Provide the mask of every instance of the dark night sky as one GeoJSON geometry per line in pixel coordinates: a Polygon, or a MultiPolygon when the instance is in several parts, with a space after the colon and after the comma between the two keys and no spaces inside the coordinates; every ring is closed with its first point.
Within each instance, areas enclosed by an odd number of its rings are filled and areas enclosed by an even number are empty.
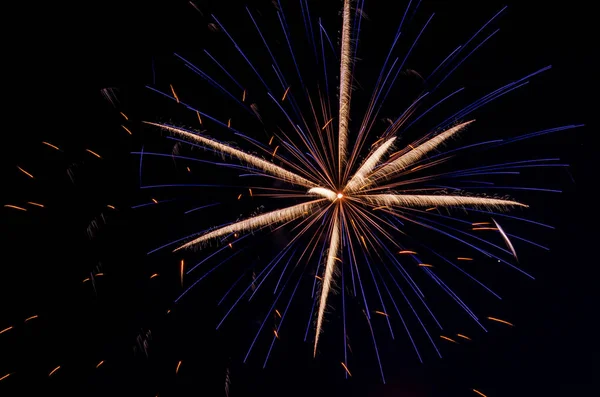
{"type": "MultiPolygon", "coordinates": [[[[424,347],[425,364],[418,363],[398,327],[396,341],[391,341],[383,322],[376,324],[388,384],[381,386],[368,331],[359,314],[349,315],[356,329],[351,335],[353,379],[345,381],[340,363],[339,313],[334,313],[317,361],[311,358],[311,344],[302,342],[310,301],[301,299],[291,307],[288,322],[265,370],[261,369],[270,338],[260,339],[247,365],[241,362],[271,299],[244,305],[218,333],[214,329],[223,312],[216,303],[248,263],[268,260],[289,235],[278,233],[272,244],[258,243],[232,264],[231,270],[215,274],[165,316],[179,292],[178,264],[181,257],[168,252],[146,257],[148,250],[196,230],[249,213],[258,203],[235,200],[238,190],[223,192],[207,189],[139,190],[138,157],[130,155],[143,145],[167,153],[173,147],[154,130],[141,126],[141,120],[164,121],[195,125],[194,116],[143,87],[152,82],[154,61],[157,86],[166,91],[172,83],[181,97],[236,123],[240,112],[173,57],[174,51],[204,67],[207,62],[201,51],[208,48],[248,85],[249,96],[260,91],[256,78],[222,36],[207,29],[209,13],[217,15],[262,69],[271,67],[243,7],[247,3],[276,42],[282,40],[271,1],[197,1],[205,17],[183,0],[136,5],[107,2],[13,10],[19,30],[6,33],[4,88],[5,103],[2,204],[26,205],[28,201],[44,203],[45,209],[28,206],[28,212],[1,209],[3,257],[0,263],[0,329],[15,327],[0,336],[0,375],[14,374],[0,382],[0,396],[34,395],[34,389],[48,395],[109,396],[169,396],[222,395],[226,368],[231,369],[231,395],[473,396],[472,387],[490,396],[585,396],[598,388],[594,285],[593,225],[589,215],[595,204],[587,199],[592,177],[590,127],[562,132],[496,155],[520,158],[559,157],[571,166],[568,171],[546,171],[524,175],[519,184],[559,189],[564,193],[514,195],[533,204],[532,218],[554,225],[556,230],[523,227],[523,235],[552,248],[550,253],[525,246],[520,250],[522,266],[536,276],[535,282],[505,268],[486,277],[504,296],[501,304],[475,292],[463,279],[457,289],[476,307],[516,323],[515,329],[490,324],[489,333],[457,346],[439,343],[445,358],[440,360],[424,347]],[[152,330],[148,358],[134,350],[138,334],[152,330]],[[184,217],[181,212],[219,200],[221,208],[184,217]],[[101,88],[117,87],[119,103],[115,109],[100,94],[101,88]],[[92,240],[84,230],[103,213],[106,219],[92,240]],[[98,270],[106,274],[96,281],[96,292],[82,280],[98,270]],[[128,209],[151,200],[178,200],[155,207],[128,209]],[[63,149],[59,153],[41,144],[48,141],[63,149]],[[15,166],[31,171],[35,179],[26,178],[15,166]],[[62,368],[50,379],[47,374],[59,364],[62,368]],[[92,157],[85,148],[101,154],[103,159],[92,157]],[[73,170],[75,183],[70,182],[66,169],[73,170]],[[125,124],[134,134],[130,137],[120,126],[125,124]],[[178,376],[174,371],[179,360],[183,360],[178,376]]],[[[470,93],[414,130],[424,132],[471,99],[551,63],[554,69],[532,80],[531,85],[475,113],[477,141],[505,133],[519,134],[567,124],[589,123],[594,48],[587,18],[592,9],[565,3],[496,0],[487,2],[423,1],[397,52],[402,55],[432,11],[437,14],[405,66],[424,75],[506,3],[510,8],[488,31],[502,30],[448,80],[444,93],[464,85],[470,93]]],[[[357,68],[354,115],[369,94],[406,3],[367,0],[357,68]]],[[[191,176],[182,171],[187,164],[152,160],[143,173],[147,183],[235,181],[235,174],[193,163],[191,176]]],[[[311,49],[304,46],[303,25],[297,2],[283,2],[307,81],[319,76],[310,62],[311,49]]],[[[412,99],[419,82],[406,77],[391,96],[382,113],[391,118],[412,99]]],[[[335,44],[341,1],[310,2],[313,16],[322,15],[335,44]]],[[[449,335],[461,331],[468,320],[445,313],[454,306],[440,302],[449,335]]],[[[265,128],[246,125],[256,138],[265,141],[265,128]]],[[[255,97],[266,120],[272,113],[258,93],[255,97]]],[[[189,264],[204,254],[185,256],[189,264]]],[[[278,59],[289,55],[278,49],[278,59]]]]}

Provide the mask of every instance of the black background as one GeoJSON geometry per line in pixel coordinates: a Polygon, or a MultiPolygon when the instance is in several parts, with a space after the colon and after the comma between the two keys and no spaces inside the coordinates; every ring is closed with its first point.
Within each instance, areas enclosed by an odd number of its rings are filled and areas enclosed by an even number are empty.
{"type": "MultiPolygon", "coordinates": [[[[270,64],[240,1],[198,3],[205,17],[183,0],[148,4],[82,3],[67,7],[51,5],[7,12],[6,18],[17,20],[15,28],[5,33],[3,145],[3,204],[24,205],[27,201],[42,202],[47,208],[28,207],[28,212],[2,209],[3,255],[0,276],[0,329],[13,325],[14,329],[0,335],[0,375],[14,373],[0,383],[0,395],[96,395],[161,396],[223,395],[226,368],[230,369],[232,395],[287,395],[470,396],[474,387],[491,396],[570,396],[592,392],[597,370],[593,292],[594,267],[591,186],[593,177],[590,127],[562,132],[502,154],[519,158],[559,157],[570,165],[570,176],[563,171],[532,174],[523,184],[564,190],[561,194],[514,196],[539,204],[531,217],[555,225],[556,230],[523,229],[524,236],[553,248],[549,253],[525,247],[520,261],[537,279],[532,282],[514,272],[501,271],[488,278],[505,298],[500,304],[474,296],[475,306],[516,323],[514,329],[491,325],[489,333],[457,346],[439,343],[445,357],[441,360],[425,348],[425,364],[418,363],[399,329],[396,344],[390,341],[383,321],[375,327],[383,352],[387,385],[381,385],[368,332],[358,320],[351,344],[357,353],[351,360],[352,380],[345,381],[337,339],[325,335],[319,358],[312,360],[310,344],[302,342],[310,301],[300,299],[291,307],[288,322],[265,371],[260,368],[269,342],[259,342],[248,365],[240,363],[271,301],[262,299],[235,312],[228,326],[216,333],[213,328],[223,314],[216,304],[245,261],[264,260],[277,251],[268,244],[258,244],[229,270],[215,276],[166,315],[179,291],[178,256],[166,252],[150,258],[144,253],[163,243],[253,210],[257,203],[236,201],[237,192],[200,189],[147,191],[139,189],[137,157],[128,154],[146,144],[168,153],[172,145],[141,124],[141,120],[178,122],[194,126],[194,116],[143,88],[153,80],[153,62],[157,86],[166,91],[172,83],[179,96],[236,123],[236,110],[230,115],[230,103],[174,59],[174,51],[202,66],[204,47],[219,57],[255,92],[256,79],[221,34],[206,28],[213,11],[250,56],[265,70],[270,64]],[[149,357],[134,351],[138,334],[151,330],[149,357]],[[182,211],[220,200],[220,209],[183,218],[182,211]],[[101,88],[117,87],[119,103],[115,109],[100,95],[101,88]],[[84,230],[101,213],[107,220],[90,241],[84,230]],[[178,200],[155,208],[128,209],[151,200],[178,200]],[[105,274],[93,288],[82,280],[100,268],[105,274]],[[41,144],[48,141],[63,149],[59,153],[41,144]],[[18,171],[17,165],[34,174],[33,181],[18,171]],[[70,182],[66,169],[74,169],[75,183],[70,182]],[[104,159],[93,158],[85,149],[99,153],[104,159]],[[59,364],[61,368],[49,379],[47,374],[59,364]],[[134,134],[130,137],[120,126],[125,124],[134,134]],[[178,376],[174,372],[179,359],[183,361],[178,376]],[[40,317],[23,324],[24,319],[35,314],[40,317]]],[[[471,99],[551,63],[554,67],[521,91],[493,103],[475,115],[481,122],[477,134],[517,134],[568,124],[588,123],[594,76],[589,70],[594,52],[587,16],[592,11],[571,3],[511,2],[505,15],[493,26],[502,30],[447,81],[447,91],[464,85],[473,90],[471,99]]],[[[425,1],[415,16],[398,53],[405,50],[433,10],[437,14],[405,66],[425,74],[506,3],[425,1]]],[[[357,68],[354,110],[367,98],[406,5],[367,1],[357,68]]],[[[297,4],[283,3],[307,80],[318,77],[310,66],[311,49],[303,46],[303,27],[297,4]]],[[[160,184],[190,178],[169,159],[149,165],[143,176],[160,184]]],[[[322,15],[335,45],[341,1],[325,5],[311,2],[312,15],[322,15]]],[[[415,95],[409,80],[397,88],[384,109],[385,117],[394,117],[415,95]]],[[[273,5],[267,1],[250,1],[249,8],[260,11],[265,30],[278,31],[273,5]]],[[[190,164],[195,182],[231,180],[233,174],[190,164]]],[[[461,101],[436,114],[415,133],[434,126],[460,105],[461,101]]],[[[449,320],[449,332],[461,332],[465,319],[449,320]]],[[[264,131],[247,126],[257,139],[266,140],[264,131]]],[[[276,57],[289,57],[282,46],[276,57]]]]}

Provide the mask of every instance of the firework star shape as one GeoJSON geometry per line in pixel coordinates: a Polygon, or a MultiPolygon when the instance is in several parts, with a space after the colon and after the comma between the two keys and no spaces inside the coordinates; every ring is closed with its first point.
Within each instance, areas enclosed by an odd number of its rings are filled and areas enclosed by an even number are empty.
{"type": "MultiPolygon", "coordinates": [[[[547,69],[542,69],[491,93],[454,115],[440,128],[403,149],[397,147],[397,133],[413,113],[416,106],[429,92],[422,95],[395,121],[367,151],[364,146],[378,111],[379,100],[391,73],[384,78],[382,73],[355,141],[351,142],[349,135],[350,111],[356,38],[360,29],[359,2],[354,13],[350,0],[344,0],[339,71],[339,105],[336,132],[327,106],[322,106],[324,122],[319,123],[313,107],[315,127],[311,130],[303,119],[305,130],[294,122],[281,104],[286,98],[296,112],[296,106],[287,89],[281,101],[268,94],[288,120],[291,128],[302,143],[303,151],[282,131],[293,161],[272,154],[272,158],[280,160],[281,166],[195,131],[170,124],[147,122],[192,144],[240,161],[252,173],[276,179],[303,189],[306,196],[305,202],[258,215],[205,232],[184,243],[174,250],[198,249],[214,241],[267,227],[285,225],[301,219],[292,243],[312,228],[317,228],[315,235],[327,242],[317,269],[320,291],[315,301],[316,309],[313,352],[316,356],[329,298],[339,273],[345,258],[350,262],[349,269],[359,277],[358,258],[368,250],[376,252],[381,259],[390,252],[386,245],[400,247],[389,231],[400,231],[394,220],[403,220],[451,236],[414,215],[430,208],[468,207],[487,212],[527,206],[517,201],[501,198],[428,189],[398,190],[402,185],[434,179],[437,175],[426,175],[417,179],[410,179],[409,174],[418,169],[425,170],[449,159],[435,152],[465,129],[475,120],[463,121],[467,114],[506,93],[527,83],[527,79],[547,69]],[[323,271],[318,273],[322,263],[323,271]]],[[[507,140],[504,144],[523,139],[577,126],[565,126],[507,140]]],[[[424,265],[421,270],[445,289],[449,290],[433,270],[424,265]]],[[[465,176],[503,168],[504,166],[477,168],[460,172],[465,176]]],[[[253,66],[217,18],[213,17],[219,28],[225,33],[255,72],[253,66]]],[[[173,95],[163,94],[225,127],[223,123],[181,102],[173,90],[173,95]]],[[[494,221],[497,230],[502,236],[516,260],[516,252],[502,228],[494,221]]],[[[472,313],[459,298],[453,297],[468,313],[472,313]]],[[[203,276],[184,291],[177,301],[201,280],[203,276]]],[[[462,51],[460,46],[442,64],[462,51]]],[[[302,250],[309,253],[314,238],[302,250]]],[[[365,313],[370,327],[368,307],[365,299],[365,313]]],[[[516,167],[529,163],[525,161],[511,164],[516,167]]],[[[375,278],[371,265],[367,262],[369,273],[375,278]]],[[[250,16],[260,34],[258,26],[248,10],[250,16]]],[[[381,295],[378,290],[380,302],[385,309],[381,295]]],[[[455,66],[441,81],[445,81],[455,66]]],[[[501,10],[484,27],[500,14],[501,10]]],[[[255,338],[246,357],[250,354],[255,338]]],[[[503,259],[507,265],[517,268],[503,259]]],[[[479,252],[488,253],[476,247],[479,252]]],[[[261,34],[264,44],[269,47],[261,34]]]]}

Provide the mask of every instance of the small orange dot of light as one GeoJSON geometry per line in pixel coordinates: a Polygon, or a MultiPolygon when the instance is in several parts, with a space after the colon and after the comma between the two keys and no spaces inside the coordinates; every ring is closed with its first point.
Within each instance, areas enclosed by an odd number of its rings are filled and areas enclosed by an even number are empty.
{"type": "Polygon", "coordinates": [[[338,193],[337,196],[338,200],[339,199],[343,198],[343,194],[342,193],[338,193]]]}

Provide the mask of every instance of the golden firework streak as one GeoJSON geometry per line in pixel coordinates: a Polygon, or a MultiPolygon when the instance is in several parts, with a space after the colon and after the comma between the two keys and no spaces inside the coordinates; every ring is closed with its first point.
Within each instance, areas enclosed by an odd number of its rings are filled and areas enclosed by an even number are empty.
{"type": "Polygon", "coordinates": [[[275,224],[293,220],[302,216],[307,213],[310,213],[322,203],[325,199],[320,199],[273,211],[238,222],[215,230],[205,234],[181,246],[174,250],[175,251],[191,247],[218,237],[225,235],[257,229],[263,226],[275,224]]]}
{"type": "Polygon", "coordinates": [[[315,341],[313,353],[316,357],[316,353],[324,315],[328,296],[330,290],[336,262],[340,244],[340,231],[339,216],[335,215],[334,220],[329,249],[322,285],[322,290],[320,296],[319,309],[317,319],[315,341]]]}
{"type": "Polygon", "coordinates": [[[351,89],[351,81],[352,77],[351,70],[352,61],[351,46],[351,0],[345,0],[344,4],[341,49],[340,72],[340,94],[338,143],[338,163],[340,176],[342,171],[342,166],[346,160],[346,153],[347,149],[349,116],[350,111],[351,89]]]}
{"type": "Polygon", "coordinates": [[[271,175],[298,185],[310,188],[315,187],[315,183],[301,176],[260,158],[211,139],[189,132],[183,129],[157,123],[145,122],[147,124],[152,125],[179,135],[189,140],[218,151],[224,154],[230,155],[237,158],[242,161],[271,175]]]}

